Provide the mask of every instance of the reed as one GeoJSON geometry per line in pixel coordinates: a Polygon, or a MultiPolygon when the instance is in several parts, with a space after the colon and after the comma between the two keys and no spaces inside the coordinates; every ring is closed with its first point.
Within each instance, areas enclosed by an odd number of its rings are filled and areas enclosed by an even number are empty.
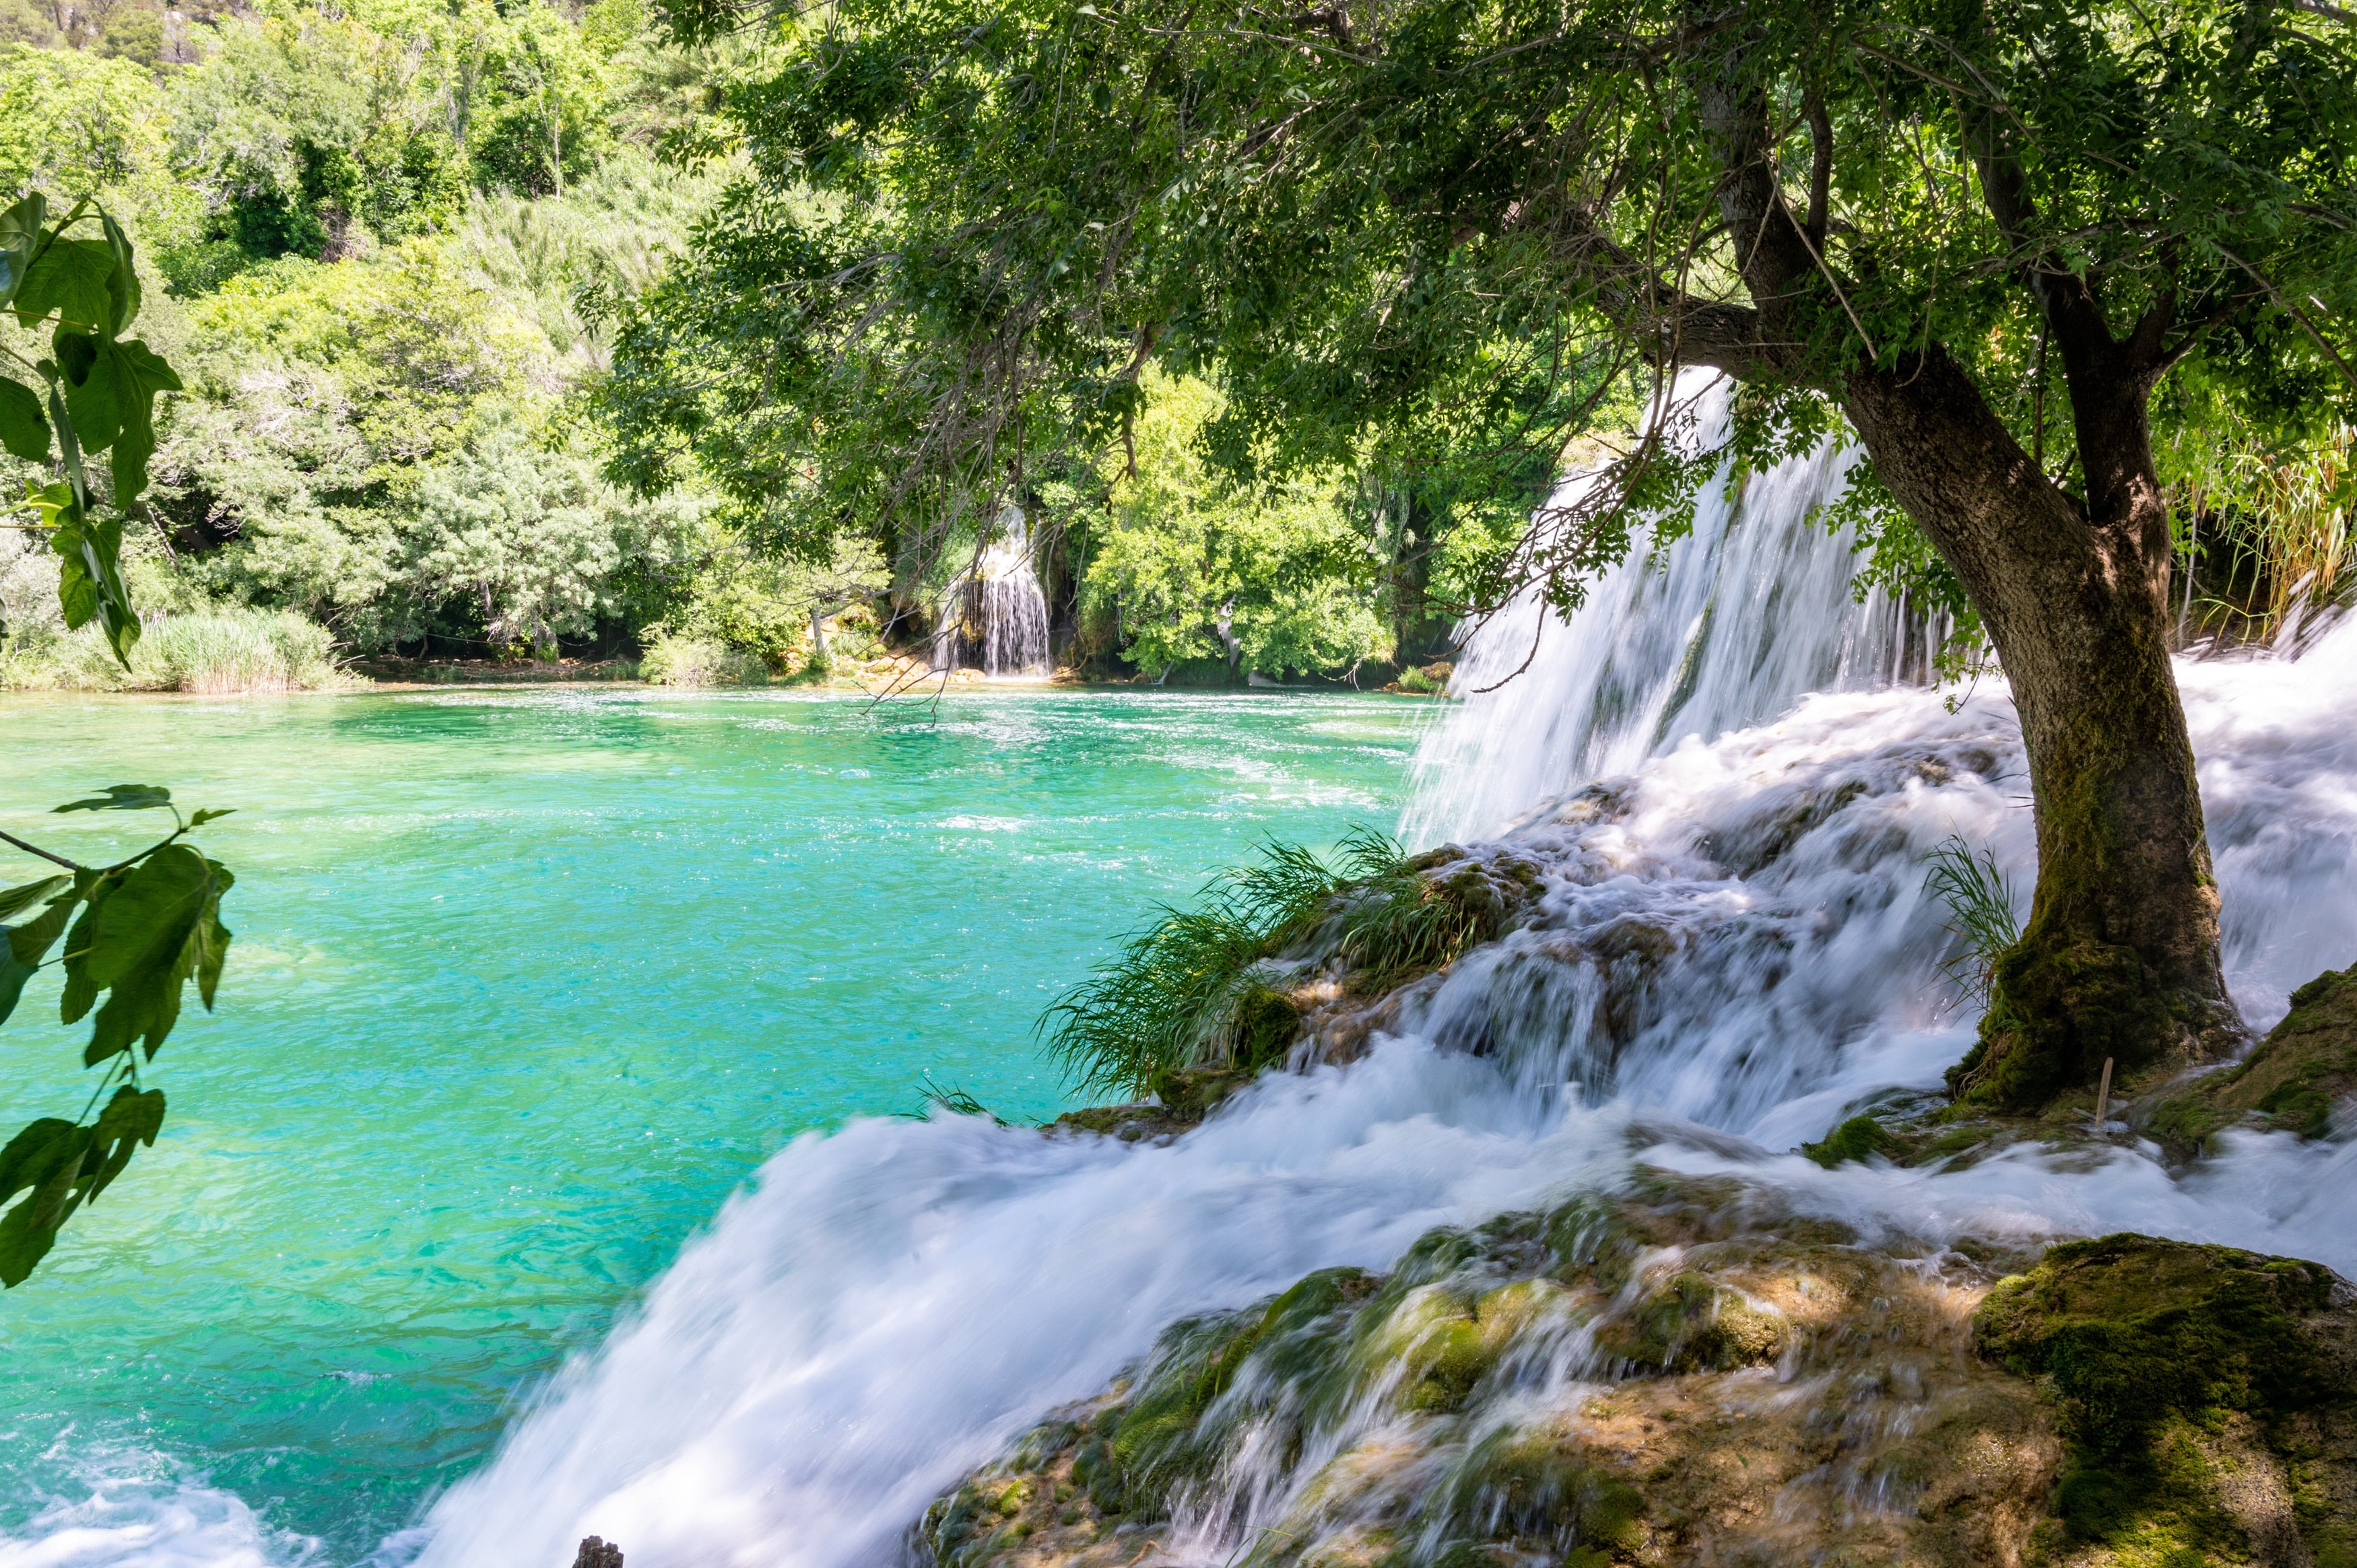
{"type": "Polygon", "coordinates": [[[293,613],[227,606],[220,608],[165,614],[145,623],[126,671],[91,627],[11,650],[0,665],[0,683],[18,688],[130,692],[170,692],[213,695],[336,690],[364,683],[339,664],[328,629],[293,613]]]}

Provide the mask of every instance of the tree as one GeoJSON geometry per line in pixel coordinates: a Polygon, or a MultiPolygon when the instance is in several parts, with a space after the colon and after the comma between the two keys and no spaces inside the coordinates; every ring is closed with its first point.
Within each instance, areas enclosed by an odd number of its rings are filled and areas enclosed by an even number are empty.
{"type": "MultiPolygon", "coordinates": [[[[2011,682],[2029,754],[2041,864],[2034,907],[1957,1087],[2003,1102],[2034,1102],[2098,1072],[2214,1055],[2241,1035],[2218,962],[2217,907],[2190,747],[2168,660],[2169,525],[2152,456],[2151,393],[2172,372],[2227,385],[2238,414],[2287,429],[2319,420],[2349,371],[2328,330],[2357,308],[2357,62],[2347,10],[2315,0],[1411,0],[1208,9],[1197,0],[854,0],[782,22],[779,64],[729,99],[768,190],[811,189],[798,210],[741,204],[708,247],[732,258],[737,297],[772,302],[735,330],[774,379],[777,409],[826,406],[823,452],[968,479],[990,446],[1041,417],[1097,440],[1133,413],[1137,370],[1150,357],[1218,375],[1232,432],[1300,460],[1394,436],[1443,412],[1500,452],[1555,440],[1633,367],[1714,366],[1740,383],[1734,446],[1751,462],[1845,427],[1866,451],[1852,503],[1917,587],[1976,609],[2011,682]],[[886,345],[936,397],[890,431],[845,390],[886,345]]],[[[1590,504],[1540,519],[1517,564],[1566,605],[1644,517],[1675,513],[1708,467],[1654,438],[1624,454],[1590,504]]],[[[690,38],[740,26],[753,12],[728,0],[669,0],[673,25],[690,38]]]]}

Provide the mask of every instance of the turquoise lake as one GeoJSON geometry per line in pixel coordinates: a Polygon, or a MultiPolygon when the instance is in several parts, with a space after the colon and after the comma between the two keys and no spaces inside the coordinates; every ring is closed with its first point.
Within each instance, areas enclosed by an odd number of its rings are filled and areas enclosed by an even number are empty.
{"type": "MultiPolygon", "coordinates": [[[[1030,1033],[1039,1011],[1163,899],[1182,899],[1269,835],[1328,844],[1350,823],[1394,822],[1426,706],[1379,697],[993,691],[892,705],[768,691],[704,696],[551,688],[256,700],[0,698],[0,827],[89,860],[142,843],[162,814],[47,816],[47,807],[110,782],[165,783],[184,805],[236,808],[199,840],[240,876],[222,913],[236,934],[218,1015],[186,1014],[154,1071],[172,1100],[166,1133],[0,1310],[0,1535],[93,1487],[201,1478],[246,1498],[301,1557],[358,1563],[493,1444],[517,1393],[600,1337],[612,1316],[765,1157],[799,1132],[920,1106],[919,1075],[968,1090],[1004,1116],[1041,1119],[1070,1103],[1030,1033]]],[[[6,1126],[80,1107],[79,1031],[59,1028],[46,974],[7,1026],[6,1126]]],[[[1,882],[28,880],[36,865],[10,852],[1,882]]]]}

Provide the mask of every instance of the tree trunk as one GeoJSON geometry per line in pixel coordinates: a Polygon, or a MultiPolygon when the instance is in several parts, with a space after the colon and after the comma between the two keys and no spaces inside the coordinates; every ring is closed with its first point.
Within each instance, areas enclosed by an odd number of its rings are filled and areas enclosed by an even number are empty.
{"type": "Polygon", "coordinates": [[[2165,504],[2153,474],[2143,387],[2134,376],[2072,386],[2091,505],[2081,504],[2045,478],[1953,359],[1936,348],[1889,371],[1866,369],[1848,377],[1843,403],[1882,480],[1961,577],[1987,628],[2013,692],[2029,761],[2040,860],[2032,915],[2018,941],[2002,956],[1978,1046],[1949,1076],[1958,1092],[2002,1105],[2031,1106],[2095,1079],[2109,1058],[2124,1077],[2214,1058],[2240,1040],[2242,1028],[2222,981],[2218,951],[2218,910],[2191,751],[2168,654],[2168,533],[2165,504]]]}

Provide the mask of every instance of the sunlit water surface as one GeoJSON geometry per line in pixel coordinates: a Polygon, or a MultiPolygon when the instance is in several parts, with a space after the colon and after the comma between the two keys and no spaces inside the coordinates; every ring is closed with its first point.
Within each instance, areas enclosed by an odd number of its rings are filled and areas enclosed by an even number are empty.
{"type": "MultiPolygon", "coordinates": [[[[769,693],[699,696],[543,690],[391,694],[264,701],[0,698],[0,826],[90,858],[131,846],[152,818],[45,815],[42,808],[108,782],[164,782],[188,805],[237,808],[201,840],[240,875],[224,914],[237,937],[218,1015],[187,1015],[156,1068],[173,1101],[165,1135],[0,1310],[0,1564],[183,1561],[169,1518],[84,1538],[67,1521],[100,1493],[242,1500],[271,1558],[359,1561],[490,1447],[514,1395],[587,1345],[759,1163],[800,1130],[916,1106],[920,1073],[968,1089],[1004,1115],[1039,1119],[1066,1103],[1028,1031],[1039,1010],[1158,899],[1182,897],[1268,834],[1326,843],[1353,821],[1390,822],[1425,709],[1391,699],[998,692],[895,707],[769,693]]],[[[54,988],[38,983],[7,1028],[6,1126],[79,1105],[72,1036],[53,1025],[54,988]]]]}

